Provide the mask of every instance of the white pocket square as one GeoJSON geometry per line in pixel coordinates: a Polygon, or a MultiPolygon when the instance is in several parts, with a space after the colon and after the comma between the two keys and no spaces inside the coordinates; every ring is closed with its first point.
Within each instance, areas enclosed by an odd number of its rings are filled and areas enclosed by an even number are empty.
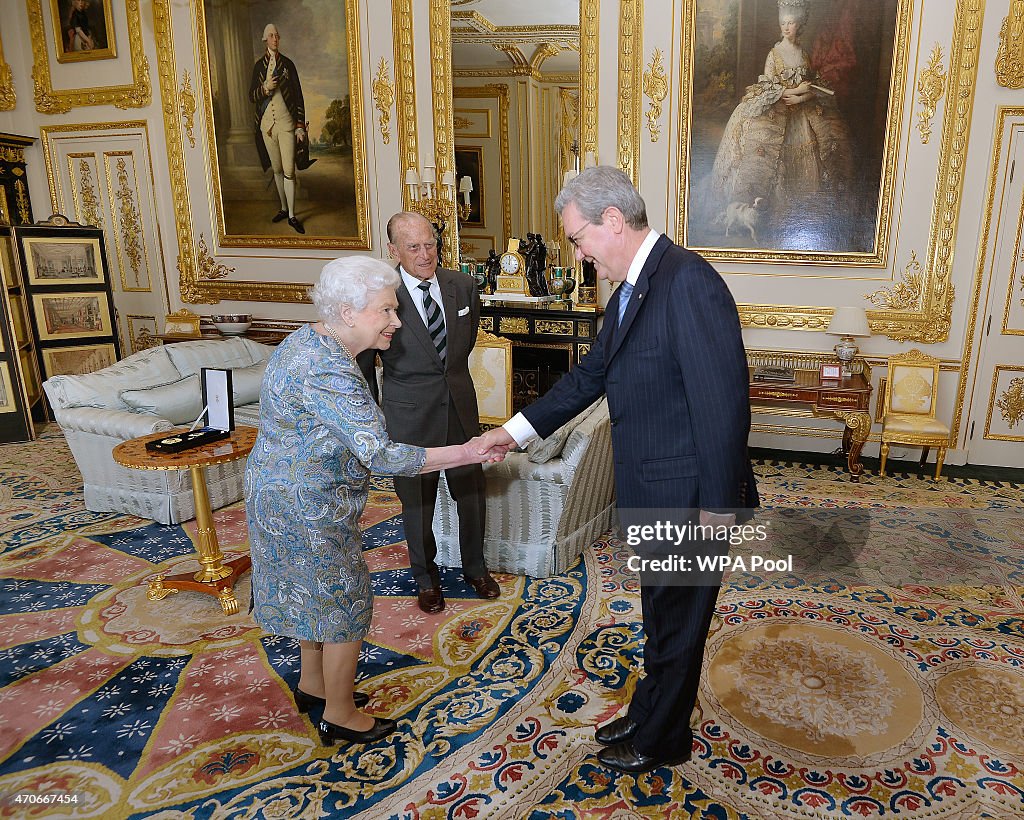
{"type": "Polygon", "coordinates": [[[463,316],[468,315],[469,311],[469,307],[468,306],[458,311],[458,316],[463,316]]]}

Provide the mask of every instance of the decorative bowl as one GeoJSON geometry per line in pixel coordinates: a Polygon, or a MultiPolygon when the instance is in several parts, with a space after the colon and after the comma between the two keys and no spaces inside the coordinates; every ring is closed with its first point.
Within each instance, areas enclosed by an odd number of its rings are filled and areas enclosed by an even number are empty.
{"type": "Polygon", "coordinates": [[[224,314],[210,316],[212,322],[216,328],[222,335],[231,336],[242,335],[248,330],[252,323],[252,318],[251,314],[224,314]]]}

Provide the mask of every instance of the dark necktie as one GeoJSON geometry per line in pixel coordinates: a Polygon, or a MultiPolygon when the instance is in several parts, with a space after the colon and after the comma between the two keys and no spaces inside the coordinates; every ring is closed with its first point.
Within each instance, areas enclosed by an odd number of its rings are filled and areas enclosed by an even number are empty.
{"type": "Polygon", "coordinates": [[[422,300],[426,321],[427,329],[440,358],[444,362],[446,354],[446,333],[444,319],[440,308],[436,301],[432,298],[429,291],[430,287],[430,282],[422,282],[417,286],[423,293],[422,300]]]}
{"type": "Polygon", "coordinates": [[[619,288],[618,319],[618,323],[617,327],[621,327],[623,318],[634,286],[627,281],[623,281],[619,288]]]}

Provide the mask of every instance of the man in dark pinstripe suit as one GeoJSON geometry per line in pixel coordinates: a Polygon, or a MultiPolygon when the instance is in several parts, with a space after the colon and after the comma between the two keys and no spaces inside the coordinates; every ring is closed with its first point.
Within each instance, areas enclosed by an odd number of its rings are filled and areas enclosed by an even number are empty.
{"type": "MultiPolygon", "coordinates": [[[[593,261],[599,278],[622,283],[608,301],[604,323],[590,354],[540,398],[503,427],[485,434],[485,440],[497,447],[524,444],[536,435],[547,436],[606,392],[609,404],[619,514],[653,509],[675,511],[680,520],[727,526],[759,503],[747,448],[750,420],[747,365],[736,306],[722,277],[702,258],[648,228],[645,204],[627,176],[616,168],[601,166],[584,170],[560,192],[555,204],[577,260],[593,261]]],[[[687,761],[692,753],[693,736],[688,722],[696,701],[704,649],[721,579],[720,572],[702,576],[703,586],[672,585],[678,576],[660,583],[650,575],[642,576],[641,599],[645,632],[644,671],[626,715],[598,729],[595,738],[606,746],[597,756],[605,766],[631,774],[687,761]]]]}

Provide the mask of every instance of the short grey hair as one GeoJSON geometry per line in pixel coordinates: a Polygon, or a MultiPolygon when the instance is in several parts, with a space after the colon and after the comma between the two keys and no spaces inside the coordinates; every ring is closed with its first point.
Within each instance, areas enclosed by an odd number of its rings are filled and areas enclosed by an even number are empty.
{"type": "Polygon", "coordinates": [[[262,41],[266,41],[269,35],[272,31],[280,36],[278,29],[274,23],[268,23],[265,27],[263,32],[262,41]]]}
{"type": "Polygon", "coordinates": [[[561,215],[568,203],[573,203],[584,219],[593,224],[600,224],[605,210],[609,207],[615,207],[621,211],[629,227],[635,230],[642,230],[648,227],[646,208],[644,201],[626,174],[619,169],[611,166],[595,166],[583,170],[560,191],[555,201],[555,209],[561,215]]]}
{"type": "Polygon", "coordinates": [[[329,322],[340,320],[342,308],[350,306],[357,311],[362,311],[367,305],[372,295],[387,288],[395,289],[401,281],[398,273],[387,262],[367,256],[350,256],[329,261],[322,269],[319,282],[311,288],[309,294],[321,320],[329,322]]]}

